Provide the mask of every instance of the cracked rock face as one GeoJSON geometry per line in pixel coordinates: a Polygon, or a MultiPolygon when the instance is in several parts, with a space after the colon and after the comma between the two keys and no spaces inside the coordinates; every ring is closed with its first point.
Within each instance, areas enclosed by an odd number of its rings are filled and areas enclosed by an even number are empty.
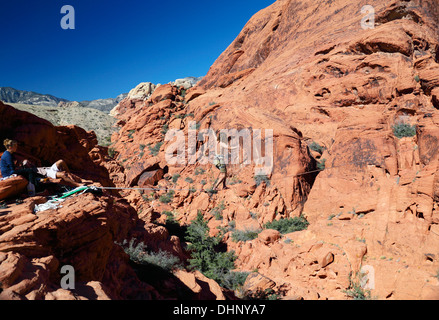
{"type": "MultiPolygon", "coordinates": [[[[169,86],[167,100],[138,104],[123,118],[125,122],[115,141],[122,160],[133,165],[124,168],[140,176],[143,172],[135,163],[136,145],[158,146],[163,127],[186,130],[191,116],[199,125],[199,129],[244,128],[274,128],[274,169],[269,181],[256,185],[251,167],[230,168],[230,188],[211,197],[183,190],[193,186],[199,190],[215,171],[209,166],[171,166],[162,159],[166,141],[159,147],[155,164],[169,173],[156,183],[162,187],[179,189],[170,203],[156,207],[174,211],[182,224],[189,224],[200,208],[207,218],[213,235],[217,226],[225,226],[232,221],[238,230],[254,230],[275,219],[303,215],[311,222],[307,230],[264,240],[263,236],[251,241],[235,243],[226,233],[227,245],[238,253],[238,269],[255,270],[272,281],[287,298],[348,298],[346,293],[357,274],[366,267],[374,271],[374,287],[370,294],[381,299],[425,299],[439,296],[438,283],[434,276],[439,268],[438,254],[437,173],[438,73],[438,5],[433,1],[377,1],[373,3],[344,1],[279,1],[255,14],[236,38],[214,63],[205,77],[187,93],[188,102],[169,86]],[[373,5],[375,12],[375,29],[361,28],[362,5],[373,5]],[[414,136],[398,137],[394,133],[394,125],[405,124],[416,128],[414,136]],[[209,213],[222,205],[224,209],[219,220],[209,213]],[[323,162],[325,169],[317,175],[301,174],[321,168],[323,162]],[[313,141],[321,147],[318,151],[308,149],[313,141]],[[174,184],[168,182],[177,172],[178,176],[174,184]],[[173,119],[169,107],[179,116],[173,119]]],[[[141,157],[151,157],[146,151],[141,157]]]]}
{"type": "MultiPolygon", "coordinates": [[[[121,129],[112,136],[114,156],[111,161],[101,160],[116,185],[122,187],[155,187],[158,191],[121,191],[121,195],[139,212],[139,218],[145,220],[151,246],[164,246],[184,257],[177,237],[155,223],[164,224],[169,214],[182,225],[189,225],[200,210],[207,221],[212,236],[224,229],[226,248],[237,255],[236,270],[251,272],[243,290],[261,295],[271,289],[285,299],[352,299],[355,286],[377,299],[437,299],[439,295],[437,273],[439,269],[438,161],[439,117],[438,107],[439,83],[438,35],[439,7],[435,1],[374,1],[376,28],[365,30],[361,27],[362,7],[367,1],[295,1],[279,0],[253,17],[197,85],[189,90],[170,84],[160,86],[148,98],[123,100],[118,123],[121,129]],[[164,153],[173,142],[164,138],[171,128],[187,133],[191,125],[197,130],[244,129],[274,129],[273,170],[269,176],[255,179],[255,165],[229,165],[228,189],[211,192],[218,172],[212,164],[171,164],[164,153]],[[310,222],[306,230],[283,234],[266,228],[251,240],[234,241],[235,230],[258,232],[267,222],[301,215],[310,222]],[[411,130],[394,130],[401,125],[411,130]]],[[[200,277],[180,273],[181,280],[198,294],[200,277]]],[[[24,268],[27,262],[16,256],[2,256],[1,260],[24,268]]],[[[195,148],[200,151],[203,140],[195,148]]]]}

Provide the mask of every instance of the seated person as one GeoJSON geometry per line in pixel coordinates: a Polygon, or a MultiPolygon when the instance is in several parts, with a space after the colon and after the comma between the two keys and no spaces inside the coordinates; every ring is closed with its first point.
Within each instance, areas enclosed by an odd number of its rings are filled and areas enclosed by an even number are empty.
{"type": "Polygon", "coordinates": [[[30,168],[26,168],[16,169],[14,162],[14,158],[13,154],[17,151],[18,146],[18,142],[14,140],[6,139],[5,138],[4,143],[6,150],[3,154],[0,160],[0,167],[1,173],[3,178],[6,178],[14,174],[22,176],[28,180],[28,184],[27,189],[30,196],[34,196],[35,194],[36,174],[34,170],[30,168]]]}

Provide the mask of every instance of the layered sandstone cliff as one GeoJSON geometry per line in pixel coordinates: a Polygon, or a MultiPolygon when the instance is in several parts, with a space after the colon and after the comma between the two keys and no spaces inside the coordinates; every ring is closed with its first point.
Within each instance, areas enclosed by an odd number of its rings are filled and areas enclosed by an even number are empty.
{"type": "Polygon", "coordinates": [[[119,169],[114,173],[121,185],[144,186],[142,177],[153,177],[148,183],[162,189],[151,198],[132,195],[132,201],[143,208],[153,207],[155,211],[173,210],[182,224],[189,224],[200,209],[209,220],[213,234],[219,226],[226,227],[232,222],[241,230],[261,228],[265,222],[303,214],[310,223],[307,230],[283,236],[274,241],[257,240],[235,243],[226,236],[229,249],[238,253],[238,269],[250,271],[257,269],[288,297],[343,299],[359,271],[370,270],[371,295],[380,299],[420,299],[438,296],[438,239],[436,201],[437,141],[438,31],[438,7],[434,1],[284,1],[277,2],[256,14],[245,26],[236,39],[215,62],[208,73],[196,87],[182,94],[177,87],[168,86],[149,98],[135,103],[120,119],[121,130],[113,138],[119,169]],[[191,121],[196,121],[196,129],[274,129],[273,170],[267,183],[255,184],[254,165],[229,165],[229,189],[210,195],[205,192],[212,185],[218,171],[210,164],[172,165],[165,160],[165,152],[171,143],[164,138],[170,128],[187,131],[191,121]],[[375,11],[375,29],[363,29],[361,7],[372,4],[375,11]],[[416,126],[416,135],[399,139],[393,132],[393,126],[401,122],[416,126]],[[175,189],[175,195],[170,203],[162,204],[158,196],[175,189]],[[210,212],[221,204],[224,208],[218,221],[210,212]],[[313,141],[323,147],[317,152],[308,148],[313,141]],[[325,163],[325,170],[316,175],[318,162],[325,163]],[[320,261],[331,256],[329,265],[320,261]]]}
{"type": "MultiPolygon", "coordinates": [[[[135,235],[155,246],[185,256],[185,243],[163,227],[170,214],[183,226],[191,224],[200,211],[208,222],[212,235],[225,231],[224,241],[228,250],[237,254],[236,270],[250,272],[243,290],[250,292],[272,290],[282,299],[350,299],[353,291],[370,293],[370,297],[380,299],[437,299],[439,295],[439,236],[437,202],[438,92],[439,88],[438,29],[439,9],[436,1],[322,1],[278,0],[272,5],[256,14],[245,26],[236,39],[215,62],[208,73],[196,87],[190,89],[170,84],[160,86],[149,94],[126,99],[117,107],[119,131],[113,134],[109,159],[104,150],[87,147],[88,156],[118,188],[143,188],[136,190],[126,189],[102,199],[94,199],[92,195],[83,195],[87,210],[77,214],[79,220],[98,224],[88,212],[96,212],[100,227],[108,231],[103,238],[114,240],[135,235]],[[211,190],[219,171],[210,163],[172,163],[165,154],[176,142],[166,135],[173,130],[183,133],[185,149],[189,146],[190,130],[217,130],[224,129],[247,130],[254,139],[259,130],[273,130],[273,168],[263,176],[257,176],[258,162],[229,164],[228,190],[211,190]],[[267,222],[301,216],[310,222],[306,230],[283,234],[265,227],[267,222]],[[375,29],[362,29],[363,5],[372,5],[375,11],[375,29]],[[259,231],[255,240],[237,241],[233,234],[237,231],[259,231]],[[402,123],[416,130],[404,138],[396,136],[393,128],[402,123]],[[111,219],[120,213],[124,225],[117,226],[111,219]],[[115,197],[123,198],[128,202],[121,206],[115,197]],[[138,214],[137,220],[130,212],[135,209],[138,214]],[[115,208],[115,213],[106,212],[108,207],[115,208]]],[[[0,236],[0,251],[5,253],[0,259],[32,268],[51,255],[47,251],[59,230],[69,230],[68,226],[52,217],[40,225],[34,217],[25,214],[3,225],[13,228],[0,236]],[[20,258],[28,247],[39,254],[36,260],[20,258]]],[[[102,244],[106,249],[106,255],[93,257],[99,264],[101,273],[83,279],[86,286],[106,286],[105,273],[114,258],[112,245],[106,240],[102,244]]],[[[194,289],[202,274],[179,275],[181,282],[194,289]]],[[[149,298],[160,298],[161,291],[150,284],[143,284],[149,298]]],[[[127,269],[121,275],[109,270],[111,276],[122,280],[132,272],[127,269]]],[[[85,243],[75,243],[81,252],[92,253],[85,243]]],[[[7,275],[2,279],[12,279],[7,286],[19,285],[18,278],[7,275]]],[[[36,293],[28,287],[21,293],[33,298],[36,293]]],[[[112,299],[115,288],[110,286],[104,293],[112,299]]],[[[44,158],[48,151],[40,146],[39,157],[44,158]]],[[[68,219],[63,210],[59,209],[55,215],[68,219]]],[[[74,233],[83,239],[82,226],[74,233]]],[[[223,298],[222,293],[212,289],[216,298],[223,298]]],[[[195,144],[199,152],[205,140],[195,144]]],[[[53,295],[55,288],[44,292],[53,295]]]]}

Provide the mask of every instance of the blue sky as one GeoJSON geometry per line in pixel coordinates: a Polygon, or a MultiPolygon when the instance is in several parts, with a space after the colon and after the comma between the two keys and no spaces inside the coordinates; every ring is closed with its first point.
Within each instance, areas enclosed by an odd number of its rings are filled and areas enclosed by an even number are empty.
{"type": "Polygon", "coordinates": [[[2,48],[0,50],[0,86],[32,91],[78,101],[115,97],[119,94],[127,92],[141,82],[165,83],[187,76],[204,76],[215,60],[236,37],[253,14],[275,2],[274,0],[231,0],[213,1],[207,0],[179,1],[169,0],[165,1],[135,0],[114,1],[92,0],[15,0],[0,2],[0,24],[2,48]],[[60,13],[63,5],[72,5],[75,11],[75,30],[63,30],[60,23],[65,14],[60,13]]]}

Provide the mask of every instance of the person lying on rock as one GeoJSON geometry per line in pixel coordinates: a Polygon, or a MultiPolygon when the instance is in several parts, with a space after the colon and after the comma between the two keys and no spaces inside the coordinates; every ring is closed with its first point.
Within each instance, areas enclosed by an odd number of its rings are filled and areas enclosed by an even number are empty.
{"type": "MultiPolygon", "coordinates": [[[[78,187],[84,185],[81,178],[71,173],[65,161],[63,160],[59,160],[50,167],[37,167],[36,170],[37,174],[47,178],[54,179],[61,179],[63,184],[73,187],[78,187]]],[[[89,184],[89,181],[85,182],[89,184]]]]}
{"type": "Polygon", "coordinates": [[[35,196],[36,175],[36,171],[31,168],[16,168],[15,163],[14,154],[17,150],[18,146],[18,142],[16,140],[4,139],[4,145],[6,150],[3,154],[0,160],[0,168],[2,177],[5,178],[12,176],[14,174],[22,176],[28,180],[28,184],[27,189],[30,196],[35,196]]]}

